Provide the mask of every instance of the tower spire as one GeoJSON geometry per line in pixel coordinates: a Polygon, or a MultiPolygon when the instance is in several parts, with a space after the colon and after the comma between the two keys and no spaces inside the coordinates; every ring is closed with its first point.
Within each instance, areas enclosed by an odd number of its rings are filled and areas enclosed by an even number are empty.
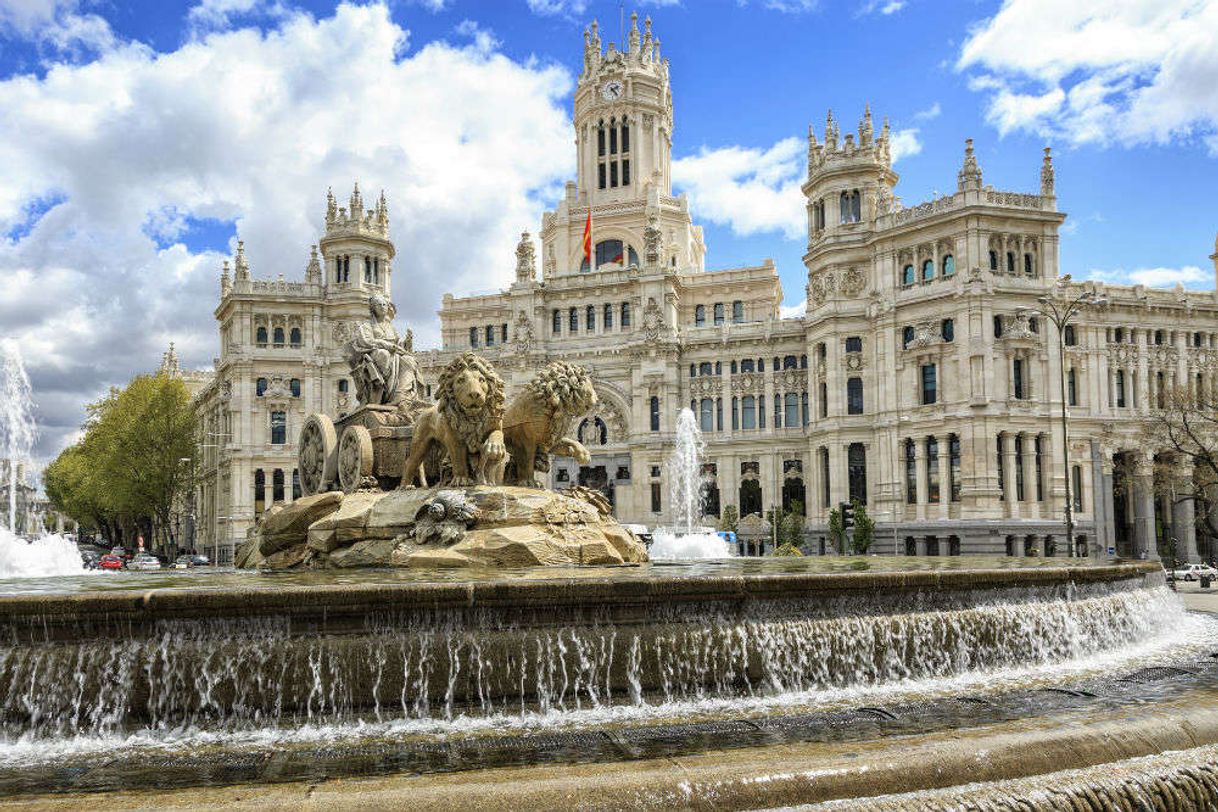
{"type": "Polygon", "coordinates": [[[980,190],[982,182],[982,173],[974,154],[973,139],[969,138],[965,142],[965,155],[962,167],[958,174],[958,190],[962,191],[969,190],[980,190]]]}
{"type": "Polygon", "coordinates": [[[869,103],[865,105],[865,111],[859,127],[859,136],[860,146],[866,147],[872,143],[873,135],[873,126],[869,103]]]}
{"type": "Polygon", "coordinates": [[[1051,151],[1051,147],[1045,146],[1043,152],[1042,166],[1040,172],[1040,192],[1041,196],[1048,197],[1055,195],[1055,173],[1052,161],[1051,151]]]}
{"type": "Polygon", "coordinates": [[[244,240],[238,240],[237,247],[237,251],[234,259],[235,271],[236,280],[248,280],[250,277],[248,261],[246,259],[244,251],[244,240]]]}

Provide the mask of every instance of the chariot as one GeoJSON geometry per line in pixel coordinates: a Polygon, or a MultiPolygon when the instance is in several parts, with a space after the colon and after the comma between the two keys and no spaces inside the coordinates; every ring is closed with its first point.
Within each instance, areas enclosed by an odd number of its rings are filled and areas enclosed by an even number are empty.
{"type": "Polygon", "coordinates": [[[364,405],[354,412],[335,421],[325,414],[315,413],[308,416],[301,430],[298,446],[298,466],[303,495],[308,495],[338,489],[350,494],[361,489],[393,489],[399,485],[404,462],[410,451],[413,425],[400,425],[401,412],[393,405],[364,405]]]}

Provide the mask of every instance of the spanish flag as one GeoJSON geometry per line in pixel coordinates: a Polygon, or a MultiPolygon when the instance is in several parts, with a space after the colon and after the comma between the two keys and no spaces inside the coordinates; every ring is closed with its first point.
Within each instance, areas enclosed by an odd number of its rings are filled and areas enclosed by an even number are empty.
{"type": "Polygon", "coordinates": [[[583,237],[583,247],[584,258],[588,265],[591,270],[592,247],[591,216],[591,207],[589,206],[583,237]]]}

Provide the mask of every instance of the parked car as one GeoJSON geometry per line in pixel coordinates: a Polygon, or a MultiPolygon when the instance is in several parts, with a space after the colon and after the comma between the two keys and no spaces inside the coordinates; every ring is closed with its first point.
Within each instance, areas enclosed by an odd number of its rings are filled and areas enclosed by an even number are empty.
{"type": "Polygon", "coordinates": [[[1189,564],[1184,567],[1170,571],[1171,577],[1177,580],[1192,581],[1197,580],[1202,577],[1214,578],[1218,578],[1218,570],[1207,565],[1201,564],[1189,564]]]}
{"type": "Polygon", "coordinates": [[[194,557],[187,555],[179,555],[174,561],[172,567],[175,569],[186,569],[193,566],[192,559],[194,557]]]}
{"type": "Polygon", "coordinates": [[[191,562],[191,566],[197,567],[202,566],[210,566],[212,563],[208,557],[204,555],[195,554],[190,556],[191,562]]]}
{"type": "Polygon", "coordinates": [[[83,567],[88,570],[98,569],[101,556],[93,550],[80,550],[83,567]]]}
{"type": "Polygon", "coordinates": [[[122,557],[112,554],[108,554],[101,557],[98,564],[99,568],[103,570],[120,570],[124,568],[124,561],[122,557]]]}
{"type": "Polygon", "coordinates": [[[135,570],[158,570],[162,568],[162,562],[154,556],[144,553],[136,555],[128,564],[128,569],[135,570]]]}

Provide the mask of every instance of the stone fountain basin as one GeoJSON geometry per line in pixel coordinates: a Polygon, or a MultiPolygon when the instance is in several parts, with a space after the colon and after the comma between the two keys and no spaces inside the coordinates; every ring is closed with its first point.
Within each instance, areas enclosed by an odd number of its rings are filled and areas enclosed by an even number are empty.
{"type": "Polygon", "coordinates": [[[427,488],[353,493],[329,492],[306,497],[265,515],[255,536],[238,552],[236,566],[274,569],[378,567],[446,568],[482,565],[511,568],[537,566],[612,565],[647,561],[646,547],[612,518],[582,499],[545,490],[508,486],[484,486],[461,489],[427,488]],[[426,540],[417,530],[420,511],[442,493],[459,494],[477,507],[477,518],[453,545],[426,540]]]}

